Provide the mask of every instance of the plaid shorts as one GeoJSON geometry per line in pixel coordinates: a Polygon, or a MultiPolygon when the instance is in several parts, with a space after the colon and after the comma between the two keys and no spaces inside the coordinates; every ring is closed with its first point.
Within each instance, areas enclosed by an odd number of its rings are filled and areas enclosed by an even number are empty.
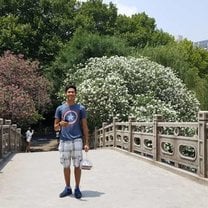
{"type": "Polygon", "coordinates": [[[60,159],[60,163],[64,166],[62,167],[66,168],[70,167],[71,163],[71,160],[73,160],[73,164],[75,167],[79,167],[80,165],[80,163],[83,157],[82,154],[83,143],[81,138],[79,138],[74,140],[68,141],[63,141],[61,140],[59,145],[60,159]]]}

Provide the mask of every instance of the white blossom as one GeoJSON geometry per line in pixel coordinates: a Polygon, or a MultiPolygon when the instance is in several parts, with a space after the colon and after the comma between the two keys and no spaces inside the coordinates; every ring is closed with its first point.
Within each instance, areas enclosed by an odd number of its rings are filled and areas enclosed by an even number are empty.
{"type": "Polygon", "coordinates": [[[199,109],[199,103],[194,94],[186,88],[186,87],[170,68],[166,68],[143,57],[138,58],[113,56],[111,57],[93,58],[89,59],[85,66],[77,66],[76,69],[69,69],[69,71],[65,83],[74,82],[78,85],[78,96],[79,102],[83,103],[87,108],[89,122],[91,127],[100,126],[102,122],[111,122],[113,117],[116,116],[122,119],[126,119],[131,115],[136,116],[138,120],[152,120],[154,114],[160,114],[168,121],[192,121],[196,120],[196,116],[199,109]]]}

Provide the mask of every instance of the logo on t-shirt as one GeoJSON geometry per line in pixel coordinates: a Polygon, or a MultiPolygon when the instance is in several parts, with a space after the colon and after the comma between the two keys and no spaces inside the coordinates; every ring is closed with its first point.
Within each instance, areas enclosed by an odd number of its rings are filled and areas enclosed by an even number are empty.
{"type": "Polygon", "coordinates": [[[63,116],[63,120],[69,122],[69,124],[73,124],[77,121],[78,115],[76,111],[68,110],[70,111],[66,111],[63,116]]]}

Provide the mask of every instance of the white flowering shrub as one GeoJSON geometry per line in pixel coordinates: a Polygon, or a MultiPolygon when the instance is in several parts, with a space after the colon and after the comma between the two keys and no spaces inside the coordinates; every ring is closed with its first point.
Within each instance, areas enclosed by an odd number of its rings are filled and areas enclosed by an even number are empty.
{"type": "Polygon", "coordinates": [[[78,89],[78,100],[86,106],[88,114],[88,121],[91,127],[100,126],[103,122],[107,122],[111,121],[113,117],[117,117],[123,120],[128,118],[128,116],[135,116],[139,120],[143,120],[148,121],[152,120],[154,114],[161,114],[166,121],[192,121],[196,120],[197,113],[199,109],[199,103],[193,93],[188,90],[179,78],[177,78],[173,71],[169,68],[164,67],[143,57],[139,58],[113,56],[109,58],[105,57],[89,59],[85,66],[75,68],[70,70],[64,83],[76,82],[78,89]]]}

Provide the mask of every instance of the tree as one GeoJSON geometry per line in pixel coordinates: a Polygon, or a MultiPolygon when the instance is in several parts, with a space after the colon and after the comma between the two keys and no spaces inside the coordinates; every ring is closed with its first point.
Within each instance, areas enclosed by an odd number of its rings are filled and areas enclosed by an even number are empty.
{"type": "MultiPolygon", "coordinates": [[[[131,52],[132,48],[129,47],[126,42],[122,40],[112,36],[103,36],[96,34],[92,34],[86,31],[81,30],[76,32],[76,33],[72,39],[59,54],[56,59],[56,60],[47,70],[48,76],[54,83],[54,87],[55,91],[59,90],[60,86],[62,86],[64,80],[69,69],[73,69],[73,66],[79,64],[84,64],[89,58],[106,56],[109,57],[113,55],[128,56],[131,52]]],[[[70,72],[74,74],[74,71],[70,72]]]]}
{"type": "MultiPolygon", "coordinates": [[[[131,115],[136,116],[138,120],[152,120],[154,114],[162,114],[165,120],[170,121],[191,121],[196,120],[196,115],[199,109],[199,103],[192,92],[188,90],[178,77],[177,78],[172,69],[164,67],[145,58],[121,57],[113,56],[111,57],[93,58],[88,61],[84,67],[77,66],[74,74],[69,73],[64,83],[73,82],[78,83],[78,95],[79,101],[83,103],[87,108],[90,128],[92,129],[96,126],[100,126],[102,122],[111,121],[114,116],[115,116],[123,120],[124,119],[131,115]]],[[[59,96],[61,95],[62,89],[59,96]]]]}
{"type": "MultiPolygon", "coordinates": [[[[152,60],[166,67],[171,67],[177,75],[186,85],[189,89],[195,92],[197,97],[199,100],[201,105],[201,109],[205,110],[208,109],[208,103],[206,97],[208,96],[207,91],[207,78],[206,78],[208,71],[208,52],[204,49],[193,46],[192,42],[187,40],[183,40],[183,41],[171,43],[164,46],[152,47],[146,47],[138,51],[138,56],[142,55],[148,57],[152,60]]],[[[133,55],[137,56],[136,53],[133,55]]]]}
{"type": "Polygon", "coordinates": [[[47,111],[50,101],[49,95],[50,89],[50,82],[39,73],[38,62],[34,62],[27,60],[25,60],[23,56],[19,55],[19,56],[14,55],[10,52],[6,52],[0,59],[0,90],[1,94],[0,99],[0,105],[1,103],[0,111],[1,117],[7,119],[11,119],[16,122],[21,126],[28,124],[35,123],[42,118],[41,114],[47,111]]]}
{"type": "Polygon", "coordinates": [[[128,17],[124,15],[120,15],[117,17],[116,24],[115,35],[127,41],[129,45],[134,47],[137,48],[142,48],[146,46],[146,45],[155,46],[160,45],[164,45],[174,40],[172,36],[169,35],[169,34],[157,29],[156,26],[155,20],[156,19],[148,17],[144,12],[142,13],[135,14],[130,17],[128,17]]]}
{"type": "Polygon", "coordinates": [[[15,52],[16,54],[21,53],[25,55],[28,58],[38,59],[42,63],[47,64],[54,59],[55,55],[59,52],[60,48],[64,45],[64,43],[70,40],[74,31],[74,17],[76,9],[76,0],[39,0],[35,1],[25,0],[10,0],[6,1],[0,1],[0,29],[0,54],[3,54],[5,50],[9,50],[15,52]]]}
{"type": "Polygon", "coordinates": [[[0,29],[1,27],[0,34],[0,43],[1,47],[0,48],[0,54],[9,49],[11,49],[17,53],[21,53],[26,55],[27,56],[31,55],[30,42],[29,40],[31,39],[31,43],[35,34],[33,30],[32,29],[30,24],[23,24],[19,22],[19,18],[13,15],[7,15],[9,16],[0,17],[0,29]]]}
{"type": "Polygon", "coordinates": [[[171,36],[156,29],[156,24],[154,19],[149,17],[144,13],[136,14],[131,17],[117,15],[117,8],[113,3],[106,4],[101,0],[90,0],[81,3],[75,0],[39,0],[35,1],[27,0],[4,0],[0,2],[0,54],[3,54],[7,50],[13,51],[15,54],[21,53],[27,58],[31,58],[38,61],[43,65],[49,66],[51,62],[55,60],[55,58],[59,52],[73,37],[79,31],[85,31],[92,34],[97,34],[103,36],[114,36],[128,43],[129,46],[134,47],[144,47],[147,45],[157,46],[155,45],[164,45],[173,40],[171,36]]]}
{"type": "Polygon", "coordinates": [[[101,1],[103,0],[89,0],[87,1],[82,3],[77,11],[77,13],[75,19],[75,26],[77,29],[81,29],[87,31],[91,33],[94,33],[102,35],[112,35],[114,34],[115,24],[117,16],[117,8],[112,3],[106,4],[101,1]]]}

